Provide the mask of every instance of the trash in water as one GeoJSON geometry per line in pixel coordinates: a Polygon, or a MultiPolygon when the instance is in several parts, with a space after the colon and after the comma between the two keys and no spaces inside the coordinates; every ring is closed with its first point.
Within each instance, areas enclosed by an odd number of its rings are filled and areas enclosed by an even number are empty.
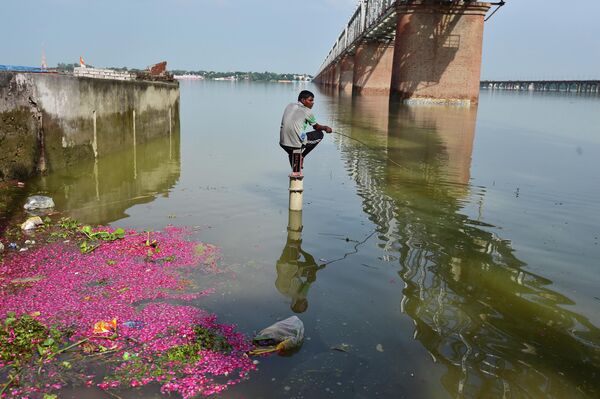
{"type": "Polygon", "coordinates": [[[95,323],[93,327],[93,331],[95,334],[104,333],[111,333],[116,331],[117,325],[117,320],[115,319],[110,320],[112,321],[99,321],[95,323]]]}
{"type": "Polygon", "coordinates": [[[41,281],[45,279],[45,277],[40,275],[41,276],[36,276],[19,278],[15,278],[11,280],[12,285],[13,284],[24,284],[35,283],[41,281]]]}
{"type": "Polygon", "coordinates": [[[43,196],[32,196],[27,198],[27,200],[23,208],[27,210],[42,209],[53,208],[55,205],[53,199],[49,197],[43,196]]]}
{"type": "Polygon", "coordinates": [[[335,346],[333,346],[329,349],[343,352],[344,352],[348,353],[350,349],[351,348],[349,344],[343,343],[340,344],[335,346]]]}
{"type": "Polygon", "coordinates": [[[300,347],[304,338],[304,326],[302,321],[296,316],[292,316],[284,320],[278,322],[260,331],[258,335],[254,337],[253,341],[258,347],[248,353],[252,355],[256,355],[274,352],[283,352],[300,347]]]}
{"type": "Polygon", "coordinates": [[[30,230],[35,229],[37,225],[42,225],[43,223],[42,219],[38,216],[28,218],[24,223],[21,224],[21,229],[24,230],[30,230]]]}
{"type": "Polygon", "coordinates": [[[143,322],[139,321],[126,321],[122,323],[123,325],[124,326],[130,328],[139,329],[143,328],[144,324],[143,322]]]}
{"type": "Polygon", "coordinates": [[[8,248],[14,250],[18,248],[18,245],[15,243],[9,243],[8,246],[8,248]]]}

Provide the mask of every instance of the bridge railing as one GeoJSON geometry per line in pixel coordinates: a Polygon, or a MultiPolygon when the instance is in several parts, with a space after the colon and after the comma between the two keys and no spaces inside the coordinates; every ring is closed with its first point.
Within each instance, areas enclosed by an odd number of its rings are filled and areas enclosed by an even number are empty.
{"type": "Polygon", "coordinates": [[[384,13],[388,8],[395,0],[382,0],[378,1],[368,1],[367,8],[366,26],[371,27],[384,13]]]}
{"type": "Polygon", "coordinates": [[[334,44],[318,71],[316,75],[319,75],[323,70],[343,53],[366,33],[370,31],[379,21],[381,17],[385,15],[389,8],[397,2],[403,0],[360,0],[357,8],[350,19],[348,23],[334,44]]]}

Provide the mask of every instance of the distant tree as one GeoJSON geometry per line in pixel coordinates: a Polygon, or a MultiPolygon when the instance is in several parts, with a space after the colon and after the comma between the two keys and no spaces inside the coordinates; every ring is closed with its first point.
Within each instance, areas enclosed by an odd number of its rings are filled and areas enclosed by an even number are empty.
{"type": "Polygon", "coordinates": [[[79,64],[75,63],[58,63],[56,69],[60,71],[68,72],[72,72],[74,69],[74,68],[79,66],[79,64]]]}

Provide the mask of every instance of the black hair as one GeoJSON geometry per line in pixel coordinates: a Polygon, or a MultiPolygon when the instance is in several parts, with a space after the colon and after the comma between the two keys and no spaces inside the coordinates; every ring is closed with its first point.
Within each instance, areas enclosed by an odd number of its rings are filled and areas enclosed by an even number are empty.
{"type": "Polygon", "coordinates": [[[314,98],[314,94],[311,92],[307,90],[303,90],[299,93],[298,97],[298,101],[312,97],[314,98]]]}

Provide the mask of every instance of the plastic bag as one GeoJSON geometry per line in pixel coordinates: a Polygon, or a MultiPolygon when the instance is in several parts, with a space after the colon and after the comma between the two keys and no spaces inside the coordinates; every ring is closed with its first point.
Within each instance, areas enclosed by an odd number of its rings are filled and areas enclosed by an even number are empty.
{"type": "Polygon", "coordinates": [[[292,316],[284,320],[278,322],[262,330],[253,340],[256,345],[260,347],[252,351],[251,354],[259,354],[277,351],[284,351],[296,348],[302,345],[304,337],[304,326],[302,321],[296,316],[292,316]]]}
{"type": "Polygon", "coordinates": [[[21,224],[21,229],[24,230],[30,230],[34,229],[39,225],[45,224],[39,216],[29,217],[24,223],[21,224]]]}
{"type": "Polygon", "coordinates": [[[55,205],[53,199],[49,197],[43,196],[29,196],[24,206],[24,209],[29,210],[40,209],[53,208],[55,205]]]}

